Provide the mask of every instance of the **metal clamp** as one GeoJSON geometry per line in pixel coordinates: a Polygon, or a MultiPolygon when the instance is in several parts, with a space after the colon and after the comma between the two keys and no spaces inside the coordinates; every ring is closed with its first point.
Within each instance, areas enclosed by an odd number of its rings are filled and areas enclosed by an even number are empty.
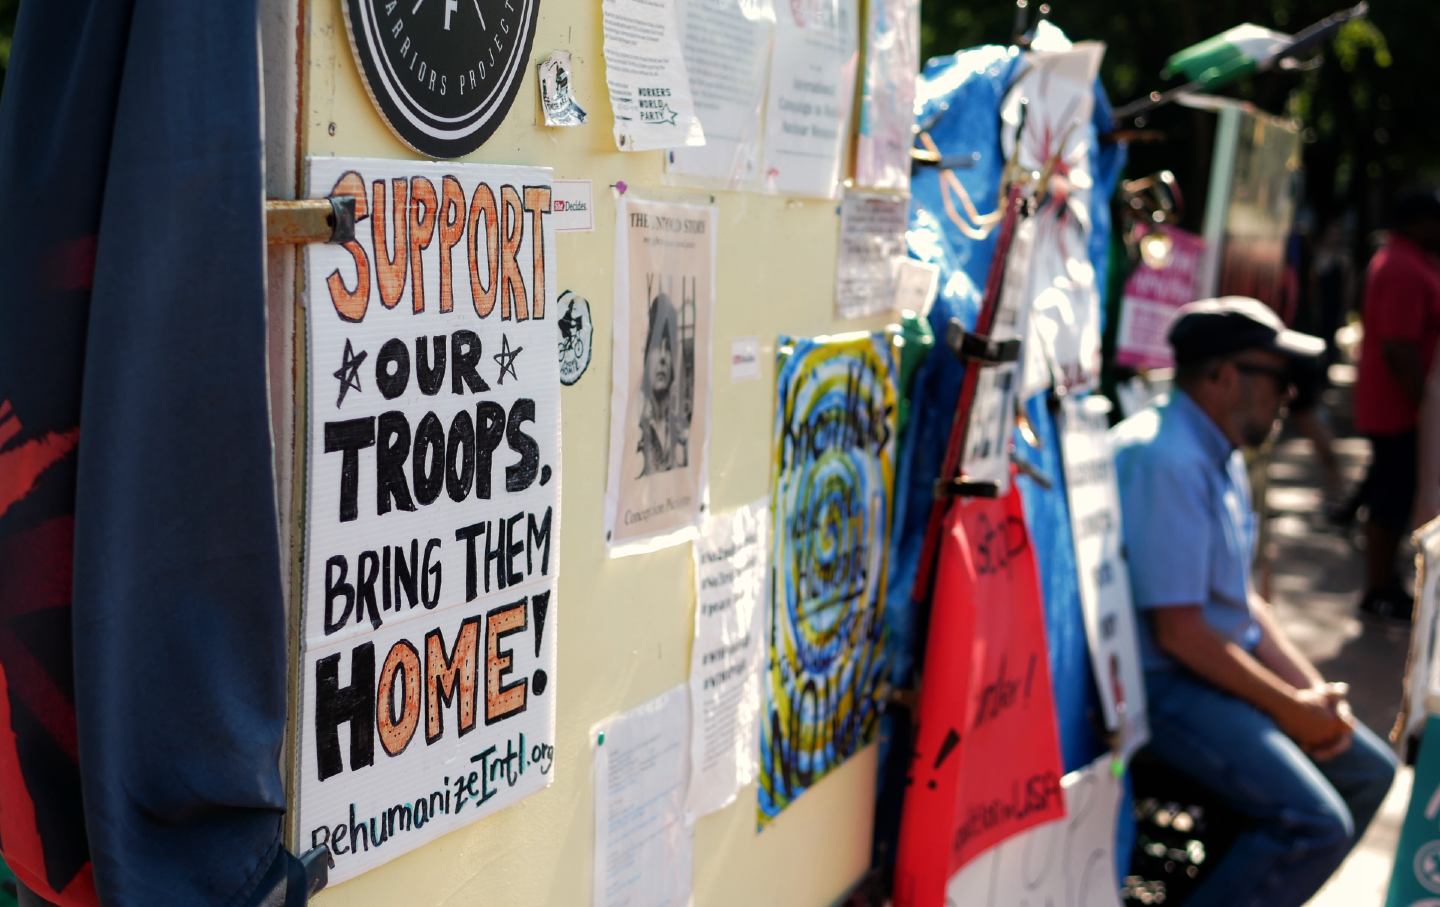
{"type": "Polygon", "coordinates": [[[947,346],[957,358],[982,365],[996,365],[1018,361],[1020,350],[1020,338],[996,340],[986,336],[967,331],[957,318],[951,318],[947,325],[945,341],[947,346]]]}
{"type": "Polygon", "coordinates": [[[1051,477],[1032,463],[1023,458],[1018,456],[1012,451],[1010,461],[1016,468],[1019,473],[1028,477],[1043,488],[1048,490],[1054,488],[1054,483],[1051,477]]]}
{"type": "Polygon", "coordinates": [[[946,499],[959,497],[996,498],[1000,496],[1000,488],[997,482],[985,480],[973,480],[963,477],[958,477],[950,479],[937,479],[933,488],[933,493],[937,499],[946,499]]]}
{"type": "Polygon", "coordinates": [[[292,200],[267,199],[265,203],[267,244],[274,245],[279,244],[300,245],[314,243],[344,244],[355,240],[355,198],[348,196],[337,196],[332,198],[292,200]]]}
{"type": "Polygon", "coordinates": [[[302,855],[299,859],[304,869],[306,893],[307,897],[312,897],[327,886],[330,869],[334,867],[334,859],[327,845],[320,845],[302,855]]]}

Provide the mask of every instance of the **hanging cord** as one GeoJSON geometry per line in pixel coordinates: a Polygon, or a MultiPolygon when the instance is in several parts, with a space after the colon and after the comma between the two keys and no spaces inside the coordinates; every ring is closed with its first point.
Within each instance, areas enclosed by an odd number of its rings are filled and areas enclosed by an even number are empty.
{"type": "MultiPolygon", "coordinates": [[[[997,210],[988,214],[980,214],[968,192],[950,167],[940,170],[942,204],[948,219],[963,236],[978,241],[985,240],[1004,216],[1002,211],[997,210]],[[964,210],[964,217],[956,207],[954,198],[958,198],[964,210]]],[[[919,137],[927,152],[939,159],[940,151],[928,132],[920,132],[919,137]]]]}

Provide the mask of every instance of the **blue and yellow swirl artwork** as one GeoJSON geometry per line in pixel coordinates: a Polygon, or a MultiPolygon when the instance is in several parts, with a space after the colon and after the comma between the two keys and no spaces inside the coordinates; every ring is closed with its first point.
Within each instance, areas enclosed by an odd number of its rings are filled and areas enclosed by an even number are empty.
{"type": "Polygon", "coordinates": [[[897,401],[893,340],[885,333],[782,341],[777,370],[777,402],[771,462],[772,544],[766,711],[762,716],[758,822],[763,827],[802,793],[873,739],[878,729],[884,595],[893,481],[897,401]]]}

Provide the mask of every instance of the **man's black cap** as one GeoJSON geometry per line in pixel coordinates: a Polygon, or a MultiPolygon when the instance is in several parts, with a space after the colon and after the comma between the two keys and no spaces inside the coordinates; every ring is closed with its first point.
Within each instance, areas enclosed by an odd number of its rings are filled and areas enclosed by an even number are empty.
{"type": "Polygon", "coordinates": [[[1177,363],[1184,364],[1255,349],[1265,350],[1281,354],[1295,361],[1310,361],[1321,354],[1326,346],[1320,338],[1287,329],[1273,310],[1258,300],[1249,297],[1230,296],[1188,303],[1177,311],[1167,336],[1174,351],[1177,363]]]}

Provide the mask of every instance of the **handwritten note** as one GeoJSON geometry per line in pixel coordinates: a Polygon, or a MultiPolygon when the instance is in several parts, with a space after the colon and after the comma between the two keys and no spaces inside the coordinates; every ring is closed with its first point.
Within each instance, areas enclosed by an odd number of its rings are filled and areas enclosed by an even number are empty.
{"type": "Polygon", "coordinates": [[[691,662],[690,691],[693,720],[691,730],[691,775],[686,809],[694,817],[719,809],[734,800],[739,788],[754,781],[758,768],[758,737],[764,631],[764,596],[766,579],[766,503],[761,500],[727,515],[706,519],[695,547],[697,605],[691,662]]]}
{"type": "Polygon", "coordinates": [[[688,754],[688,690],[682,685],[623,714],[612,717],[591,729],[595,747],[595,858],[593,900],[594,907],[682,907],[689,904],[692,884],[692,835],[684,816],[688,754]]]}

